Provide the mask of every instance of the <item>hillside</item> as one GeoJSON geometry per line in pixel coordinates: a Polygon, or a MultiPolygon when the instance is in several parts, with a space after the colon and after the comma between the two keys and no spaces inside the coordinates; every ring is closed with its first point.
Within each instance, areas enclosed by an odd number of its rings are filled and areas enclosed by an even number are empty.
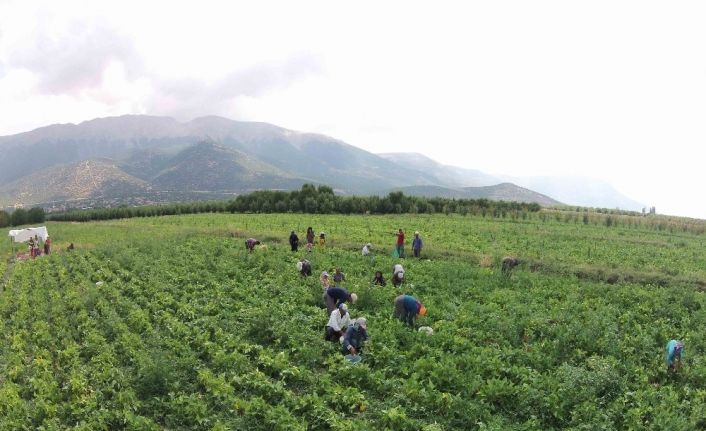
{"type": "Polygon", "coordinates": [[[550,206],[561,205],[561,203],[549,197],[515,185],[510,183],[503,183],[495,185],[479,187],[450,188],[435,186],[416,186],[397,188],[386,191],[385,194],[391,191],[401,191],[407,195],[427,197],[443,197],[461,199],[484,199],[536,203],[543,206],[550,206]]]}
{"type": "Polygon", "coordinates": [[[170,159],[164,168],[151,179],[151,183],[157,190],[168,191],[174,190],[185,191],[243,191],[260,188],[277,189],[287,189],[300,187],[307,180],[294,178],[285,172],[264,163],[241,152],[210,142],[203,142],[196,145],[189,147],[170,159]]]}
{"type": "Polygon", "coordinates": [[[90,160],[71,164],[56,166],[20,179],[0,187],[0,206],[12,206],[19,203],[29,205],[59,201],[65,201],[94,198],[119,198],[149,192],[150,186],[147,182],[129,175],[109,160],[90,160]]]}
{"type": "Polygon", "coordinates": [[[28,205],[53,200],[83,200],[87,194],[69,183],[84,175],[80,170],[81,162],[107,160],[115,169],[110,173],[104,169],[102,177],[105,183],[115,183],[113,196],[110,188],[103,186],[98,194],[117,204],[129,193],[142,203],[181,200],[185,193],[235,193],[263,188],[295,189],[305,182],[330,185],[340,194],[370,194],[392,189],[411,188],[425,194],[437,187],[444,196],[483,197],[490,199],[520,199],[533,202],[561,201],[567,204],[637,209],[641,206],[626,198],[607,185],[593,180],[569,181],[562,178],[499,178],[479,171],[440,164],[419,153],[389,153],[377,155],[324,135],[297,132],[266,123],[235,121],[216,116],[202,117],[184,123],[165,117],[129,115],[118,117],[100,118],[76,124],[52,125],[16,135],[0,137],[0,188],[5,203],[28,205]],[[47,182],[46,172],[51,172],[58,186],[44,192],[32,189],[34,184],[47,182]],[[211,142],[219,148],[197,149],[200,142],[211,142]],[[72,174],[64,166],[77,166],[80,172],[72,174]],[[489,189],[461,190],[467,187],[482,187],[497,186],[489,189]],[[501,185],[508,182],[521,186],[501,185]]]}
{"type": "Polygon", "coordinates": [[[503,183],[510,183],[549,197],[554,200],[570,205],[639,211],[646,206],[622,194],[609,184],[598,179],[588,177],[570,176],[526,176],[492,175],[479,171],[441,164],[421,154],[415,153],[385,153],[380,156],[405,166],[426,172],[433,176],[436,184],[451,188],[496,185],[503,183]]]}
{"type": "Polygon", "coordinates": [[[467,169],[454,166],[444,165],[433,160],[422,154],[416,153],[399,153],[380,153],[378,155],[397,164],[426,173],[432,176],[436,184],[451,187],[477,187],[495,185],[503,182],[498,178],[484,173],[478,170],[467,169]]]}
{"type": "MultiPolygon", "coordinates": [[[[123,164],[126,171],[146,180],[165,168],[168,158],[187,148],[205,140],[214,141],[249,158],[249,164],[279,169],[285,178],[306,178],[310,181],[329,184],[345,193],[367,193],[380,188],[413,184],[432,184],[433,180],[413,170],[399,167],[385,159],[335,139],[320,135],[295,132],[265,123],[235,121],[219,117],[203,117],[182,124],[171,118],[129,115],[91,120],[75,125],[53,125],[12,136],[0,137],[0,148],[6,156],[0,159],[0,186],[7,183],[53,166],[100,158],[109,158],[123,164]]],[[[247,183],[245,188],[264,188],[272,184],[290,184],[289,180],[275,179],[262,171],[262,184],[247,183]]],[[[219,189],[223,184],[200,184],[210,190],[219,189]]],[[[301,182],[292,181],[294,188],[301,182]]]]}
{"type": "Polygon", "coordinates": [[[614,187],[607,183],[593,178],[572,176],[557,176],[543,177],[504,177],[505,180],[553,197],[567,204],[589,207],[616,208],[635,211],[639,211],[646,206],[618,192],[614,187]]]}

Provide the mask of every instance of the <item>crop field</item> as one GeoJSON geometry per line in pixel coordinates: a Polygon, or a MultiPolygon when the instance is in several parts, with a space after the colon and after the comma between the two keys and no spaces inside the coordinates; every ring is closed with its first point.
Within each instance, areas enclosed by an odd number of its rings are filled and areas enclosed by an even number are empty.
{"type": "MultiPolygon", "coordinates": [[[[337,216],[290,214],[252,215],[202,214],[84,223],[47,223],[56,253],[8,267],[7,281],[0,293],[0,429],[165,430],[347,430],[370,429],[411,430],[485,430],[620,429],[689,430],[706,428],[706,346],[703,335],[706,324],[706,255],[703,235],[536,220],[503,220],[455,215],[337,216]],[[370,339],[358,365],[346,363],[337,344],[322,339],[327,318],[317,274],[338,266],[347,274],[343,286],[360,296],[350,308],[353,317],[367,317],[370,339]],[[429,310],[416,324],[434,327],[430,337],[392,318],[393,299],[402,292],[417,296],[429,310]],[[420,230],[425,243],[422,259],[393,259],[394,230],[406,229],[409,250],[413,231],[420,230]],[[325,250],[290,252],[286,239],[292,229],[303,239],[307,226],[328,233],[325,250]],[[674,337],[687,345],[684,367],[676,374],[665,371],[664,345],[674,337]],[[393,264],[402,261],[407,279],[401,288],[372,286],[370,280],[377,269],[389,279],[393,264]],[[524,262],[508,276],[499,272],[499,260],[505,255],[516,255],[524,262]],[[302,255],[311,260],[315,276],[300,278],[294,266],[302,255]],[[243,240],[252,235],[268,246],[247,254],[243,240]],[[363,258],[359,248],[372,241],[374,254],[363,258]],[[77,250],[63,251],[71,241],[77,250]]],[[[1,243],[0,254],[10,256],[9,243],[1,243]]]]}

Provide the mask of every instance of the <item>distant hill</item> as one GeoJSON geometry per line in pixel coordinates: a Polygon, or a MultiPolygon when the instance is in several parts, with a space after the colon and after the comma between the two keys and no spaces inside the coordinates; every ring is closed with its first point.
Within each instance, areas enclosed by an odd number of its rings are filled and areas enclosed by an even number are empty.
{"type": "Polygon", "coordinates": [[[391,189],[385,193],[392,191],[401,191],[405,194],[413,196],[430,197],[441,197],[461,199],[482,199],[511,201],[531,203],[536,203],[543,206],[550,206],[561,205],[561,203],[549,197],[515,185],[510,183],[502,183],[497,185],[477,187],[451,188],[436,186],[414,186],[391,189]]]}
{"type": "Polygon", "coordinates": [[[435,161],[420,153],[380,153],[379,156],[403,166],[405,166],[423,172],[432,177],[436,184],[454,187],[473,187],[495,185],[503,182],[499,178],[482,172],[478,170],[467,169],[448,165],[444,165],[435,161]]]}
{"type": "Polygon", "coordinates": [[[378,155],[402,165],[425,171],[436,179],[436,184],[451,188],[473,186],[494,185],[502,183],[511,183],[547,196],[568,205],[607,208],[616,208],[639,211],[646,206],[622,194],[609,184],[605,182],[594,178],[573,176],[528,176],[522,177],[502,175],[490,175],[477,170],[472,170],[441,164],[423,155],[416,153],[387,153],[378,155]]]}
{"type": "Polygon", "coordinates": [[[543,177],[503,177],[504,180],[509,181],[550,196],[569,205],[605,208],[618,208],[626,210],[640,211],[646,206],[622,194],[609,184],[603,181],[588,177],[570,176],[547,176],[543,177]]]}
{"type": "MultiPolygon", "coordinates": [[[[0,206],[31,205],[64,200],[87,199],[97,205],[111,205],[126,202],[152,203],[203,196],[227,196],[258,189],[295,189],[305,183],[328,184],[341,194],[371,194],[387,190],[408,188],[429,194],[432,189],[445,195],[456,194],[460,197],[485,197],[489,199],[520,199],[530,202],[557,202],[532,191],[533,189],[564,203],[575,203],[573,196],[558,185],[550,190],[551,182],[536,181],[536,188],[523,179],[509,180],[474,170],[444,165],[417,153],[392,153],[377,155],[324,135],[297,132],[266,123],[235,121],[215,116],[203,117],[182,123],[171,118],[139,115],[101,118],[75,124],[59,124],[0,138],[0,206]],[[465,187],[496,186],[470,191],[465,187]]],[[[607,199],[608,191],[593,198],[603,201],[581,201],[584,205],[608,207],[622,206],[627,200],[607,199]]],[[[573,186],[578,194],[589,187],[573,186]]]]}
{"type": "Polygon", "coordinates": [[[17,202],[38,203],[43,203],[102,197],[108,196],[113,197],[133,196],[150,190],[150,185],[143,180],[134,177],[124,172],[109,160],[89,160],[71,164],[56,166],[21,178],[0,187],[0,206],[10,206],[17,202]]]}
{"type": "MultiPolygon", "coordinates": [[[[384,187],[429,184],[435,183],[433,177],[409,168],[399,166],[381,157],[335,139],[321,135],[296,132],[265,123],[235,121],[219,117],[202,117],[183,124],[171,118],[133,115],[88,120],[77,125],[67,124],[49,126],[16,135],[0,137],[0,150],[4,155],[0,160],[0,187],[19,179],[58,165],[65,165],[87,160],[111,159],[127,173],[146,181],[156,180],[158,186],[174,186],[169,178],[178,178],[179,167],[169,164],[172,156],[204,140],[216,142],[223,147],[238,152],[238,158],[256,169],[267,167],[261,176],[251,174],[239,177],[242,182],[229,180],[210,186],[202,180],[198,187],[218,188],[227,186],[235,190],[272,187],[294,187],[305,179],[310,182],[329,184],[342,193],[369,193],[384,187]],[[167,168],[173,169],[157,180],[157,175],[167,168]]],[[[195,162],[181,165],[184,169],[198,166],[195,162]]],[[[219,164],[222,174],[225,164],[219,164]]],[[[206,168],[201,160],[201,168],[206,168]]]]}
{"type": "Polygon", "coordinates": [[[280,189],[299,188],[306,180],[293,177],[287,173],[236,150],[230,149],[212,142],[203,142],[185,149],[169,160],[168,165],[151,179],[152,186],[158,190],[167,191],[175,190],[182,191],[243,191],[261,188],[280,189]]]}

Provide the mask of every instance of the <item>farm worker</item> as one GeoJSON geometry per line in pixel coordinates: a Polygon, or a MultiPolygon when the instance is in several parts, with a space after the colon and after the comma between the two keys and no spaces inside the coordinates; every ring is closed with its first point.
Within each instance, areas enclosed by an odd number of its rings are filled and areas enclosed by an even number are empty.
{"type": "Polygon", "coordinates": [[[325,330],[325,340],[330,341],[338,341],[344,335],[344,328],[351,326],[353,323],[349,313],[348,313],[346,304],[340,304],[331,314],[325,330]]]}
{"type": "Polygon", "coordinates": [[[393,268],[393,272],[392,281],[394,286],[396,287],[402,284],[402,283],[404,279],[404,270],[402,265],[400,264],[395,264],[393,268]]]}
{"type": "Polygon", "coordinates": [[[396,249],[395,254],[399,257],[404,257],[404,247],[405,237],[404,233],[402,229],[399,229],[398,233],[393,234],[397,236],[396,247],[396,249]]]}
{"type": "Polygon", "coordinates": [[[375,274],[375,276],[373,280],[373,284],[376,285],[385,286],[386,284],[386,282],[381,271],[376,271],[375,274]]]}
{"type": "Polygon", "coordinates": [[[363,317],[356,319],[353,325],[349,326],[345,333],[342,346],[342,352],[344,355],[351,354],[355,355],[361,353],[363,348],[363,343],[368,340],[367,325],[367,320],[363,317]]]}
{"type": "Polygon", "coordinates": [[[362,249],[362,256],[368,256],[372,247],[372,245],[371,243],[367,243],[362,249]]]}
{"type": "Polygon", "coordinates": [[[410,295],[398,295],[394,301],[394,316],[410,326],[414,325],[417,316],[424,316],[426,313],[426,309],[422,303],[414,297],[410,295]]]}
{"type": "Polygon", "coordinates": [[[684,346],[683,342],[676,340],[672,339],[667,343],[666,350],[666,362],[668,370],[677,371],[681,366],[681,361],[683,357],[684,353],[684,346]]]}
{"type": "Polygon", "coordinates": [[[334,272],[333,279],[335,286],[340,286],[341,281],[342,282],[346,280],[345,275],[346,274],[341,271],[340,267],[337,267],[334,272]]]}
{"type": "Polygon", "coordinates": [[[48,234],[44,243],[44,253],[45,255],[49,255],[51,250],[51,241],[48,234]]]}
{"type": "Polygon", "coordinates": [[[321,249],[322,250],[326,249],[325,248],[326,241],[325,232],[321,231],[319,237],[319,245],[321,249]]]}
{"type": "Polygon", "coordinates": [[[306,236],[307,244],[307,249],[310,253],[312,251],[314,244],[315,235],[312,227],[308,227],[307,230],[306,236]]]}
{"type": "MultiPolygon", "coordinates": [[[[322,299],[325,305],[326,303],[327,305],[327,299],[328,297],[327,292],[330,287],[331,289],[331,279],[329,274],[327,271],[323,271],[320,275],[320,280],[322,287],[323,291],[322,294],[322,299]]],[[[328,311],[329,316],[331,312],[332,311],[328,311]]]]}
{"type": "Polygon", "coordinates": [[[330,286],[330,277],[327,271],[323,271],[320,275],[320,281],[324,290],[328,289],[330,286]]]}
{"type": "Polygon", "coordinates": [[[292,231],[289,237],[289,242],[291,247],[291,251],[297,252],[296,251],[298,250],[299,240],[298,236],[296,235],[295,231],[292,231]]]}
{"type": "Polygon", "coordinates": [[[414,256],[415,257],[419,258],[420,257],[420,253],[423,246],[423,244],[422,240],[419,235],[420,235],[418,231],[415,231],[415,235],[413,240],[412,245],[414,256]]]}
{"type": "Polygon", "coordinates": [[[255,246],[260,244],[260,241],[257,240],[253,238],[250,238],[245,241],[246,248],[249,252],[253,253],[251,252],[253,251],[255,246]]]}
{"type": "Polygon", "coordinates": [[[37,235],[35,235],[34,240],[34,255],[35,257],[40,256],[40,240],[37,235]]]}
{"type": "Polygon", "coordinates": [[[302,258],[297,264],[297,270],[299,271],[302,276],[311,276],[312,272],[311,263],[306,259],[302,258]]]}
{"type": "Polygon", "coordinates": [[[350,300],[354,304],[357,300],[357,295],[354,293],[349,293],[346,289],[339,287],[329,287],[324,293],[324,300],[327,310],[327,315],[331,314],[333,310],[335,310],[337,306],[350,300]]]}
{"type": "Polygon", "coordinates": [[[521,263],[519,259],[517,257],[511,256],[507,256],[502,259],[502,273],[507,275],[508,274],[509,274],[512,269],[517,266],[521,263]]]}
{"type": "Polygon", "coordinates": [[[28,249],[31,257],[35,257],[34,250],[34,240],[31,236],[28,241],[28,249]]]}

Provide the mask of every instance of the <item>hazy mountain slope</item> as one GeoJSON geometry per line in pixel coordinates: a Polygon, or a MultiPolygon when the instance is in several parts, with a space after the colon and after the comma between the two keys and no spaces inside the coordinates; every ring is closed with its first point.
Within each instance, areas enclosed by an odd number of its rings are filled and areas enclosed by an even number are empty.
{"type": "Polygon", "coordinates": [[[92,160],[54,167],[22,178],[16,181],[0,187],[0,205],[9,206],[19,203],[27,205],[57,201],[63,201],[108,196],[115,197],[131,195],[148,191],[149,184],[122,171],[112,161],[102,160],[92,160]]]}
{"type": "Polygon", "coordinates": [[[633,200],[619,192],[609,184],[603,181],[593,178],[573,176],[547,176],[543,177],[505,177],[506,180],[511,181],[522,186],[550,196],[568,205],[608,208],[618,208],[628,210],[640,211],[645,205],[633,200]]]}
{"type": "Polygon", "coordinates": [[[401,153],[380,153],[379,156],[401,165],[427,173],[437,184],[458,187],[473,187],[494,185],[503,181],[499,178],[482,172],[478,170],[467,169],[448,165],[443,165],[424,155],[419,153],[401,153]]]}
{"type": "Polygon", "coordinates": [[[152,179],[153,187],[163,191],[173,190],[186,191],[243,191],[258,188],[293,188],[300,187],[306,180],[294,177],[276,168],[238,151],[210,142],[202,142],[184,150],[170,160],[167,167],[152,179]]]}
{"type": "Polygon", "coordinates": [[[461,199],[479,199],[483,198],[491,200],[498,200],[535,203],[544,206],[560,205],[561,203],[549,197],[515,185],[510,183],[502,183],[496,185],[479,187],[449,188],[437,186],[413,186],[397,188],[387,190],[381,194],[389,193],[391,191],[401,191],[406,194],[414,196],[429,197],[441,197],[461,199]]]}
{"type": "Polygon", "coordinates": [[[121,159],[138,150],[153,148],[170,148],[175,150],[197,142],[190,138],[184,125],[170,118],[135,115],[103,118],[83,122],[77,125],[69,124],[52,125],[16,135],[0,137],[0,184],[31,174],[52,166],[99,158],[121,159]]]}
{"type": "Polygon", "coordinates": [[[481,186],[499,184],[505,182],[514,184],[539,193],[569,205],[576,205],[593,207],[616,208],[632,210],[639,210],[645,206],[619,192],[609,184],[600,180],[586,177],[554,176],[521,177],[498,175],[490,175],[477,170],[466,169],[447,165],[443,165],[419,153],[385,153],[380,156],[400,164],[424,171],[434,176],[437,184],[454,188],[466,186],[481,186]]]}
{"type": "MultiPolygon", "coordinates": [[[[68,200],[86,194],[77,187],[64,188],[72,193],[52,189],[42,192],[36,184],[48,184],[52,181],[64,186],[72,182],[72,174],[65,166],[75,166],[78,170],[77,175],[83,175],[80,162],[109,158],[114,168],[111,174],[104,167],[105,177],[115,177],[116,192],[139,185],[153,191],[163,189],[185,192],[190,189],[239,191],[260,188],[296,188],[304,181],[331,185],[341,193],[364,194],[407,186],[442,186],[453,189],[510,182],[542,193],[567,204],[634,209],[640,209],[642,205],[624,196],[605,183],[591,179],[554,177],[501,178],[475,170],[443,165],[420,154],[412,153],[373,154],[330,137],[316,134],[295,132],[268,123],[235,121],[215,116],[198,118],[188,122],[180,122],[171,118],[137,115],[101,118],[80,123],[54,125],[15,135],[0,137],[0,187],[7,199],[15,203],[31,198],[65,196],[68,200]],[[218,146],[198,149],[193,145],[204,140],[217,142],[218,146]],[[37,180],[36,173],[41,173],[43,180],[37,180]],[[51,181],[45,176],[52,171],[51,181]]],[[[506,199],[521,198],[521,192],[500,187],[488,195],[506,199]]],[[[108,183],[98,188],[107,194],[108,183]]]]}
{"type": "MultiPolygon", "coordinates": [[[[219,117],[203,117],[183,124],[170,118],[132,115],[97,119],[74,125],[54,125],[15,135],[0,138],[0,185],[50,166],[104,157],[118,160],[133,159],[125,169],[132,169],[136,152],[155,151],[173,155],[178,151],[205,139],[213,140],[284,171],[295,177],[301,177],[332,185],[344,192],[357,193],[368,192],[379,188],[415,184],[432,184],[434,180],[414,170],[399,166],[383,158],[335,139],[320,135],[295,132],[265,123],[235,121],[219,117]]],[[[152,160],[141,167],[149,169],[161,168],[161,160],[152,160]]],[[[129,171],[143,178],[150,177],[144,169],[129,171]]]]}

